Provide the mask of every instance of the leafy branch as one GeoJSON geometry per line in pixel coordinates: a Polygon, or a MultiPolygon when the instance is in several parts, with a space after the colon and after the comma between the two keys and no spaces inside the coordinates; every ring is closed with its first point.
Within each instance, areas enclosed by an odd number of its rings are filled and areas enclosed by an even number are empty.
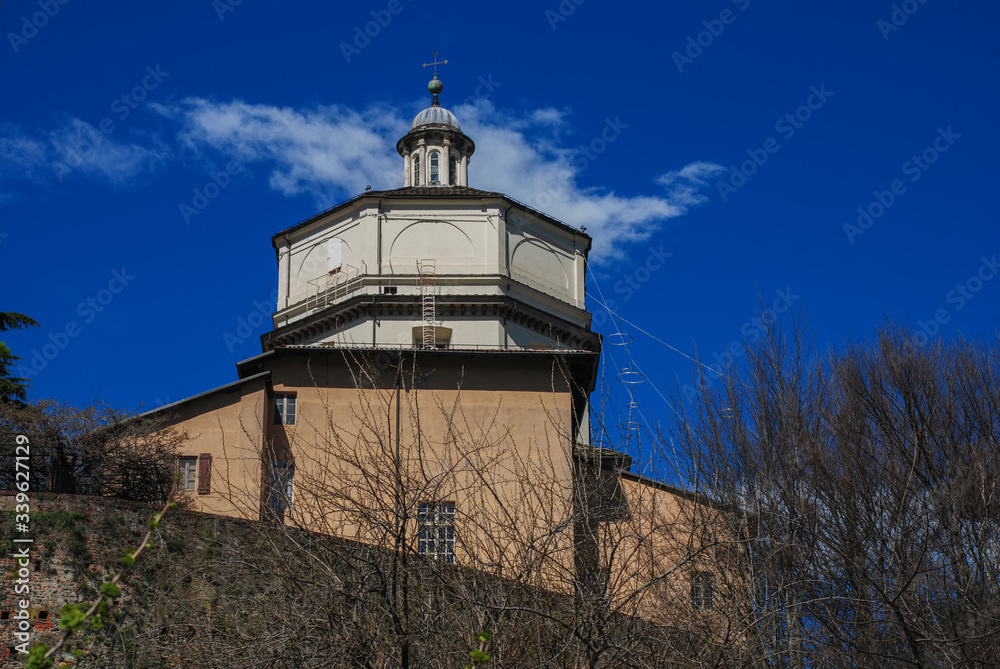
{"type": "MultiPolygon", "coordinates": [[[[134,551],[127,552],[121,561],[124,565],[112,579],[100,586],[101,594],[85,611],[82,604],[67,604],[61,608],[59,626],[64,631],[58,642],[50,649],[44,644],[36,645],[29,653],[25,669],[50,669],[56,663],[52,658],[62,649],[71,650],[70,638],[74,633],[83,629],[88,620],[92,618],[91,627],[94,631],[99,631],[110,614],[110,602],[118,598],[121,593],[119,583],[126,571],[134,565],[137,557],[147,548],[152,549],[154,545],[151,541],[152,533],[159,525],[167,511],[177,504],[172,500],[177,484],[175,480],[162,509],[149,520],[149,528],[145,536],[134,551]]],[[[78,660],[87,654],[93,647],[97,637],[90,637],[90,642],[86,650],[78,649],[72,651],[73,657],[78,660]]]]}
{"type": "Polygon", "coordinates": [[[472,660],[472,665],[466,665],[465,669],[473,669],[476,667],[483,667],[487,665],[491,659],[489,655],[485,652],[486,646],[492,639],[492,633],[488,630],[483,630],[475,636],[478,643],[478,648],[474,649],[469,653],[472,660]]]}

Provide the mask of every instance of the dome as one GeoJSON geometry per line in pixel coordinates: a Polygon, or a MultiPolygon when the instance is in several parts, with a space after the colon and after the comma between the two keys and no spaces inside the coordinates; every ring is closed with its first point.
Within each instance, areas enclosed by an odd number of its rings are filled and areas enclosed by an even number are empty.
{"type": "Polygon", "coordinates": [[[418,113],[412,122],[411,130],[415,129],[420,126],[431,125],[448,125],[460,131],[459,122],[453,113],[439,106],[432,106],[418,113]]]}

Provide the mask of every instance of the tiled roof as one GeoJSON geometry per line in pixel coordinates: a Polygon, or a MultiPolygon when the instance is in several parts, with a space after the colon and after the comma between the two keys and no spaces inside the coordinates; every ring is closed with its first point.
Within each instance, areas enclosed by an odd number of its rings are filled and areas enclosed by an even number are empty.
{"type": "Polygon", "coordinates": [[[464,195],[472,197],[505,197],[502,193],[486,191],[464,186],[419,186],[417,187],[405,187],[382,191],[369,191],[364,194],[370,196],[394,197],[405,196],[460,196],[464,195]]]}

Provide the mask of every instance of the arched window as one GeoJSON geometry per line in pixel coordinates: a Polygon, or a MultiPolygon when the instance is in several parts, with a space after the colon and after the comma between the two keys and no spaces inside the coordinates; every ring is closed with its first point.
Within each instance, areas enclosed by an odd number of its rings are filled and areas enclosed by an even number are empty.
{"type": "Polygon", "coordinates": [[[412,169],[412,186],[418,186],[420,182],[420,154],[415,154],[413,158],[412,169]]]}
{"type": "Polygon", "coordinates": [[[455,156],[451,154],[449,162],[449,184],[452,186],[458,185],[457,180],[457,160],[455,156]]]}
{"type": "Polygon", "coordinates": [[[430,181],[433,185],[439,182],[439,153],[435,151],[430,154],[430,181]]]}

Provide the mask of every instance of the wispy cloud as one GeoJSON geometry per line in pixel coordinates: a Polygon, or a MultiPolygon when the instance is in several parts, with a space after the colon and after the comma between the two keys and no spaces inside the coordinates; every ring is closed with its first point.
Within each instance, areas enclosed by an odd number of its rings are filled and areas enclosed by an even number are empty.
{"type": "MultiPolygon", "coordinates": [[[[394,150],[396,140],[408,131],[410,120],[389,107],[375,106],[360,111],[341,105],[294,109],[234,100],[221,102],[192,97],[174,106],[156,105],[156,110],[179,123],[179,137],[187,150],[209,158],[258,163],[268,170],[269,186],[286,195],[311,194],[322,207],[361,192],[368,184],[380,190],[402,186],[402,162],[394,150]]],[[[604,188],[581,186],[582,174],[594,159],[615,160],[585,155],[587,148],[566,146],[565,139],[570,129],[567,112],[545,107],[517,115],[497,109],[486,100],[469,105],[460,105],[453,110],[478,147],[470,167],[470,185],[502,192],[576,226],[586,226],[597,241],[594,258],[622,257],[624,245],[648,238],[668,220],[682,215],[691,207],[706,201],[698,191],[707,184],[706,179],[724,168],[708,162],[696,162],[652,180],[661,186],[645,195],[620,195],[604,188]]]]}
{"type": "Polygon", "coordinates": [[[658,183],[667,189],[667,198],[679,206],[694,206],[705,202],[709,199],[700,192],[702,188],[709,185],[709,180],[725,172],[725,168],[718,164],[707,162],[696,162],[688,165],[680,170],[668,172],[657,179],[658,183]]]}
{"type": "Polygon", "coordinates": [[[116,186],[126,185],[141,173],[162,163],[171,154],[168,148],[157,136],[145,135],[142,143],[120,140],[77,118],[70,118],[52,130],[31,129],[9,124],[3,126],[0,141],[0,179],[27,179],[40,184],[56,183],[77,175],[108,182],[116,186]]]}
{"type": "Polygon", "coordinates": [[[220,152],[228,159],[237,159],[247,163],[265,163],[270,170],[269,181],[271,187],[286,195],[311,194],[327,206],[331,199],[361,192],[365,186],[394,187],[402,178],[400,159],[392,150],[394,143],[393,135],[400,136],[406,131],[406,122],[388,109],[372,108],[361,112],[342,106],[324,106],[302,111],[268,105],[232,101],[220,103],[193,97],[174,107],[157,105],[155,109],[181,123],[179,135],[186,148],[200,154],[208,150],[220,152]]]}

